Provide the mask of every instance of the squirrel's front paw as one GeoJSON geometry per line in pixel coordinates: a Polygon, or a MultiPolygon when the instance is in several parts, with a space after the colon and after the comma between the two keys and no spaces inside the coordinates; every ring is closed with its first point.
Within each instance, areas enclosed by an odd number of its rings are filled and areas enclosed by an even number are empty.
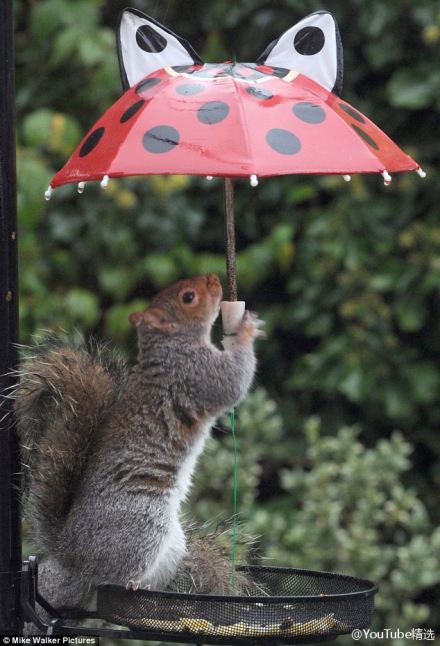
{"type": "Polygon", "coordinates": [[[141,581],[140,579],[136,580],[130,579],[126,585],[126,590],[130,590],[137,591],[141,586],[141,581]]]}
{"type": "Polygon", "coordinates": [[[242,343],[247,341],[251,341],[260,336],[264,336],[264,332],[260,329],[264,325],[264,321],[260,320],[257,314],[246,310],[244,314],[239,328],[237,332],[237,340],[242,343]]]}

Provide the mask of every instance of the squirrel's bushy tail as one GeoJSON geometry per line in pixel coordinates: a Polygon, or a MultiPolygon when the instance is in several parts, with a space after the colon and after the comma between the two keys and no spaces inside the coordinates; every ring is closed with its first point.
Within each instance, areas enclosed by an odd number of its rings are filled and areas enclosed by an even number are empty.
{"type": "Polygon", "coordinates": [[[26,513],[33,526],[39,549],[53,550],[63,521],[69,510],[78,481],[86,460],[87,450],[94,431],[106,416],[117,399],[127,377],[127,369],[122,359],[104,346],[92,342],[88,348],[83,344],[76,347],[57,337],[49,337],[39,344],[28,349],[30,356],[24,357],[19,369],[19,384],[13,394],[18,433],[20,438],[25,479],[24,497],[26,513]]]}

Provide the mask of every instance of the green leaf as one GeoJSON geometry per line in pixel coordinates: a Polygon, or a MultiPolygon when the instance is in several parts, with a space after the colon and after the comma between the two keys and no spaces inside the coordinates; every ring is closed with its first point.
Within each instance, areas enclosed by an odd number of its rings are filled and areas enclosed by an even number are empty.
{"type": "Polygon", "coordinates": [[[424,404],[435,402],[440,392],[440,374],[434,364],[418,362],[410,364],[405,372],[406,377],[411,385],[413,396],[417,402],[424,404]]]}
{"type": "Polygon", "coordinates": [[[96,324],[100,314],[99,309],[99,302],[97,296],[91,292],[82,288],[73,288],[67,293],[65,301],[66,309],[68,313],[77,324],[83,325],[87,328],[89,328],[96,324]]]}
{"type": "Polygon", "coordinates": [[[113,296],[116,301],[123,300],[128,293],[132,290],[136,279],[136,274],[130,269],[126,267],[110,266],[107,265],[100,268],[98,277],[100,285],[104,292],[113,296]]]}
{"type": "Polygon", "coordinates": [[[352,401],[356,402],[360,401],[363,393],[363,374],[362,369],[358,366],[351,369],[346,375],[339,383],[339,390],[345,395],[352,401]]]}
{"type": "Polygon", "coordinates": [[[81,40],[79,44],[79,59],[87,66],[95,65],[101,61],[106,54],[106,50],[104,50],[96,34],[88,36],[86,34],[81,40]]]}
{"type": "Polygon", "coordinates": [[[65,114],[57,113],[45,108],[42,108],[31,113],[24,119],[22,127],[24,142],[32,147],[43,147],[54,152],[64,155],[71,153],[81,139],[81,130],[77,121],[73,118],[65,114]]]}
{"type": "Polygon", "coordinates": [[[82,39],[82,33],[76,25],[61,31],[54,40],[53,48],[51,60],[54,65],[58,66],[72,57],[73,57],[82,39]]]}
{"type": "Polygon", "coordinates": [[[427,312],[424,303],[415,297],[413,298],[406,298],[398,301],[394,307],[394,311],[397,317],[398,322],[401,329],[406,332],[415,332],[421,329],[426,319],[427,312]]]}
{"type": "Polygon", "coordinates": [[[415,110],[428,107],[432,105],[437,97],[440,87],[440,73],[436,70],[432,70],[429,65],[424,64],[418,67],[399,69],[391,78],[387,87],[389,97],[392,104],[396,107],[401,107],[415,110]]]}
{"type": "Polygon", "coordinates": [[[115,305],[109,308],[105,316],[105,332],[108,337],[116,341],[124,340],[128,335],[132,329],[128,319],[131,313],[144,310],[148,307],[148,302],[142,299],[137,299],[127,303],[115,305]]]}
{"type": "Polygon", "coordinates": [[[65,0],[42,0],[32,4],[30,18],[31,30],[36,40],[42,42],[53,38],[59,30],[60,26],[63,22],[63,17],[68,4],[65,0]]]}
{"type": "Polygon", "coordinates": [[[203,254],[199,254],[195,259],[195,270],[194,270],[197,274],[212,273],[217,273],[222,279],[225,275],[225,263],[224,259],[220,256],[215,254],[209,254],[205,253],[203,254]]]}
{"type": "Polygon", "coordinates": [[[400,383],[388,383],[384,386],[383,391],[385,398],[385,405],[387,414],[393,419],[400,419],[408,417],[413,414],[414,408],[414,403],[408,396],[407,390],[400,383]]]}
{"type": "Polygon", "coordinates": [[[154,285],[160,288],[174,281],[177,277],[177,269],[176,264],[172,258],[166,254],[156,253],[151,253],[142,261],[139,276],[147,276],[152,281],[154,285]]]}
{"type": "Polygon", "coordinates": [[[52,174],[53,174],[47,166],[45,160],[31,151],[24,149],[18,149],[17,154],[17,175],[18,185],[17,202],[19,223],[27,230],[35,228],[43,212],[46,208],[46,203],[44,200],[44,192],[47,188],[52,174]]]}

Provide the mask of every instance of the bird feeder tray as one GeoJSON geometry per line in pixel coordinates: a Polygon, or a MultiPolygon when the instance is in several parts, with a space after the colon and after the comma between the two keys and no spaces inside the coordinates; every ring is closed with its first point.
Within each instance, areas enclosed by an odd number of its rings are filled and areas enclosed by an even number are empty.
{"type": "Polygon", "coordinates": [[[160,592],[141,589],[135,591],[112,585],[99,586],[97,598],[97,615],[106,621],[148,634],[161,635],[161,639],[191,643],[244,645],[255,642],[259,644],[288,644],[320,642],[370,626],[377,588],[372,582],[351,576],[315,571],[275,567],[252,567],[238,568],[253,582],[251,596],[219,596],[184,593],[184,585],[179,592],[160,592]]]}

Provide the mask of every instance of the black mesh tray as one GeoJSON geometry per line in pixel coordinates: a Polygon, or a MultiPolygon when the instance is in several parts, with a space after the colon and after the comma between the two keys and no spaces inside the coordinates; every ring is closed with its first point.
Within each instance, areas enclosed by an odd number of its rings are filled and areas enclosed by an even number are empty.
{"type": "Polygon", "coordinates": [[[273,567],[248,567],[239,569],[247,574],[255,584],[255,596],[216,596],[142,590],[134,591],[111,585],[102,586],[98,589],[97,606],[98,615],[107,621],[156,635],[160,633],[163,640],[199,643],[226,644],[248,644],[253,641],[263,644],[290,644],[329,640],[358,628],[367,628],[371,623],[376,587],[372,582],[345,575],[296,569],[273,567]]]}

